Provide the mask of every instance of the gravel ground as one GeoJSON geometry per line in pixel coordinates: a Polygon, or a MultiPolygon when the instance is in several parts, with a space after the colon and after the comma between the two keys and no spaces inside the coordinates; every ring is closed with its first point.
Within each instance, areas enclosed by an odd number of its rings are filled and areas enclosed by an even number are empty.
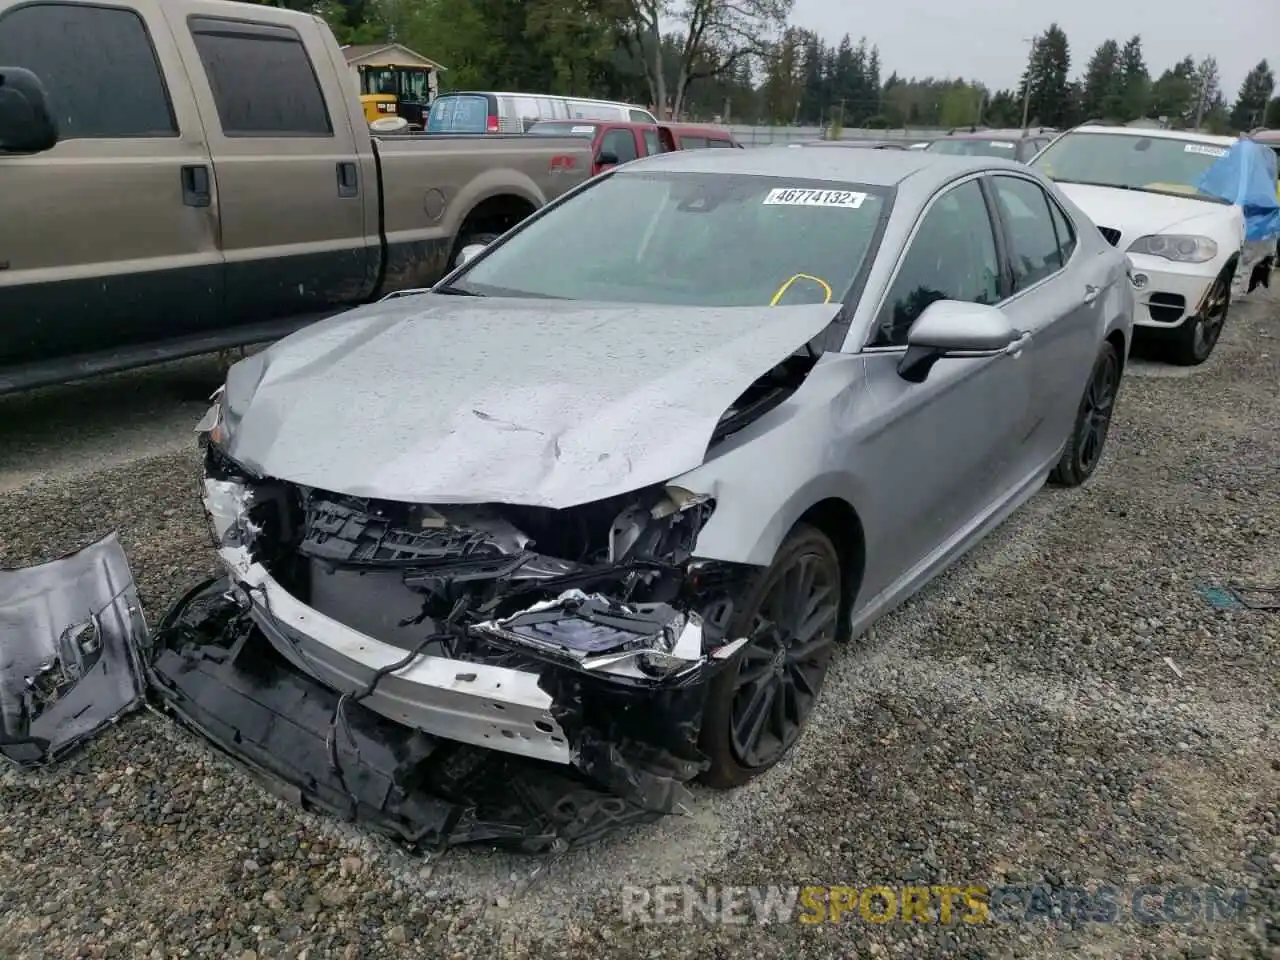
{"type": "MultiPolygon", "coordinates": [[[[1197,594],[1197,584],[1280,583],[1280,298],[1238,305],[1214,359],[1194,372],[1133,363],[1105,464],[1083,490],[1043,492],[965,560],[839,658],[808,734],[789,761],[755,784],[731,794],[698,793],[695,811],[548,862],[488,851],[455,851],[427,863],[339,822],[302,812],[273,798],[236,767],[160,716],[132,716],[57,769],[36,775],[0,773],[0,956],[467,957],[729,956],[733,955],[1031,957],[1280,957],[1280,613],[1215,611],[1197,594]],[[1043,883],[1061,885],[1213,884],[1248,888],[1247,918],[1140,927],[1128,916],[1113,924],[870,925],[859,920],[820,925],[639,924],[622,916],[622,885],[707,884],[1043,883]]],[[[219,378],[216,360],[205,359],[0,401],[0,566],[45,561],[118,529],[152,620],[213,563],[194,492],[197,463],[187,432],[219,378]]]]}

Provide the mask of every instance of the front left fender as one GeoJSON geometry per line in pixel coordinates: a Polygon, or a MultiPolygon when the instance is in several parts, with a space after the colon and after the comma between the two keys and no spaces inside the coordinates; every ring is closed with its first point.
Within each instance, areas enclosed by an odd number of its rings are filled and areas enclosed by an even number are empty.
{"type": "Polygon", "coordinates": [[[717,508],[699,534],[694,554],[699,558],[762,566],[770,564],[781,542],[799,519],[815,504],[834,497],[845,501],[855,509],[866,500],[863,483],[839,452],[850,447],[837,441],[843,425],[853,423],[853,408],[865,386],[863,359],[858,355],[827,354],[818,362],[803,385],[789,399],[731,439],[703,465],[670,481],[675,486],[713,497],[717,508]]]}

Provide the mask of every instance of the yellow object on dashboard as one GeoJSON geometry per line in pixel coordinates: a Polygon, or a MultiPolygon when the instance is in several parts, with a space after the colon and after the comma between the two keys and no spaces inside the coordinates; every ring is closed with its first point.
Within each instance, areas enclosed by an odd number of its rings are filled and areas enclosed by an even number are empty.
{"type": "Polygon", "coordinates": [[[824,304],[829,303],[833,295],[831,286],[820,278],[809,274],[796,273],[780,286],[770,302],[770,306],[776,306],[781,299],[795,282],[799,280],[809,280],[821,286],[825,293],[824,304]]]}

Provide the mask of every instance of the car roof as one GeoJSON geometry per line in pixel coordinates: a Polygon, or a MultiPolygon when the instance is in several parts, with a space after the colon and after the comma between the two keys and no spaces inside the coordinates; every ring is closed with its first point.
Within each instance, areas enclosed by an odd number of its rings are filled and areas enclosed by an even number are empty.
{"type": "Polygon", "coordinates": [[[732,137],[731,132],[726,128],[713,125],[695,124],[676,122],[662,121],[658,124],[675,132],[686,133],[697,133],[727,137],[732,137]]]}
{"type": "Polygon", "coordinates": [[[534,121],[530,126],[564,125],[577,126],[597,126],[606,125],[610,127],[625,128],[652,128],[656,125],[648,122],[615,120],[596,118],[577,118],[558,117],[554,118],[544,118],[534,121]]]}
{"type": "Polygon", "coordinates": [[[971,139],[1009,141],[1056,136],[1056,132],[1032,130],[1025,132],[1021,130],[980,130],[974,131],[959,131],[937,137],[932,142],[945,141],[951,139],[971,139]]]}
{"type": "Polygon", "coordinates": [[[1113,135],[1122,135],[1146,138],[1162,139],[1230,146],[1237,141],[1236,137],[1215,135],[1198,132],[1151,128],[1103,125],[1099,124],[1084,124],[1071,129],[1069,133],[1083,132],[1113,135]]]}
{"type": "Polygon", "coordinates": [[[873,148],[881,146],[904,146],[913,141],[905,140],[870,139],[855,138],[842,139],[836,140],[820,140],[804,141],[796,145],[807,146],[829,146],[836,147],[840,146],[860,148],[873,148]]]}
{"type": "Polygon", "coordinates": [[[574,97],[562,95],[543,93],[497,90],[453,90],[440,93],[439,97],[470,95],[468,96],[522,97],[613,106],[642,110],[650,113],[646,107],[621,101],[605,100],[586,97],[574,97]]]}
{"type": "Polygon", "coordinates": [[[1005,169],[1025,172],[1025,166],[996,158],[954,156],[918,151],[836,150],[796,150],[780,145],[747,150],[677,151],[650,156],[626,164],[623,169],[661,169],[676,172],[747,175],[860,184],[893,188],[910,177],[923,179],[922,187],[931,186],[930,180],[939,184],[969,172],[991,169],[1005,169]]]}

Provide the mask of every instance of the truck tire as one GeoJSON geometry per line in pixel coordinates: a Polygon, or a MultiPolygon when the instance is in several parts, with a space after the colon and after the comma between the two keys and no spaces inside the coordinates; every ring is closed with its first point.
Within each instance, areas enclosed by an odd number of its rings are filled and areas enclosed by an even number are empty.
{"type": "Polygon", "coordinates": [[[488,245],[501,235],[489,232],[473,232],[459,237],[455,247],[455,251],[449,269],[455,269],[460,265],[459,260],[462,250],[469,245],[477,244],[488,245]]]}

